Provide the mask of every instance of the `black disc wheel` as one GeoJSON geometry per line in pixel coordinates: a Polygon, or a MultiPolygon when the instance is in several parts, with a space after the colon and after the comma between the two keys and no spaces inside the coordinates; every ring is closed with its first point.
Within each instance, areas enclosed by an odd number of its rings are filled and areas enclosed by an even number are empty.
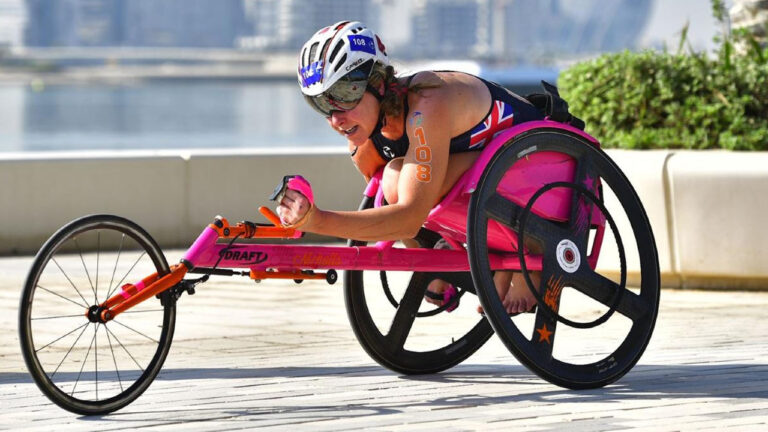
{"type": "MultiPolygon", "coordinates": [[[[469,272],[440,273],[359,271],[346,271],[344,277],[345,304],[350,323],[359,342],[365,350],[376,362],[389,369],[402,374],[421,374],[436,373],[457,365],[477,351],[492,335],[493,331],[488,322],[477,314],[475,296],[462,294],[475,292],[469,272]],[[449,313],[445,310],[452,305],[438,307],[423,300],[429,283],[436,279],[448,281],[458,288],[461,298],[456,309],[449,313]]],[[[439,235],[423,230],[417,239],[422,247],[433,247],[439,235]]],[[[349,246],[365,246],[363,242],[350,241],[349,246]]],[[[370,200],[364,200],[361,209],[370,206],[370,200]]]]}
{"type": "Polygon", "coordinates": [[[492,326],[507,347],[520,362],[545,380],[564,387],[578,389],[601,387],[619,379],[636,364],[646,347],[653,332],[659,304],[660,276],[656,246],[646,213],[633,187],[615,163],[601,150],[581,136],[554,129],[538,129],[514,138],[498,150],[486,167],[471,198],[468,213],[468,249],[473,280],[481,303],[492,326]],[[509,316],[494,284],[493,271],[511,271],[516,269],[522,277],[511,284],[514,295],[532,294],[537,305],[535,312],[509,316]],[[506,247],[499,239],[499,230],[515,241],[506,247]],[[521,179],[532,179],[529,184],[520,185],[521,179]]]}
{"type": "Polygon", "coordinates": [[[159,371],[170,348],[175,324],[175,303],[167,292],[143,302],[118,315],[114,320],[104,323],[88,312],[95,310],[107,299],[118,294],[123,284],[134,283],[156,272],[160,275],[169,273],[169,267],[161,250],[152,238],[139,226],[125,219],[109,215],[92,215],[75,220],[57,231],[43,246],[36,256],[25,284],[20,303],[19,327],[21,348],[28,369],[37,385],[50,400],[66,410],[85,415],[105,414],[124,407],[145,391],[159,371]]]}

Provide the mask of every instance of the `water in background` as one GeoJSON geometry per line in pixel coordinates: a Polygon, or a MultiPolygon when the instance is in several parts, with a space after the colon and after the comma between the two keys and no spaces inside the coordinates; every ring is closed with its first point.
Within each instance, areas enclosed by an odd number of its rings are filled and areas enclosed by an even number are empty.
{"type": "Polygon", "coordinates": [[[346,147],[345,141],[328,127],[325,120],[305,103],[295,82],[198,82],[147,82],[135,85],[54,85],[37,88],[26,85],[0,85],[0,152],[24,152],[47,151],[217,148],[271,148],[329,146],[346,147]]]}
{"type": "MultiPolygon", "coordinates": [[[[347,149],[345,140],[329,128],[325,119],[307,105],[294,81],[261,82],[247,81],[199,81],[149,82],[132,85],[82,84],[32,86],[21,84],[0,84],[0,153],[21,152],[93,150],[268,148],[310,147],[329,146],[347,149]]],[[[525,95],[524,88],[510,88],[525,95]]]]}

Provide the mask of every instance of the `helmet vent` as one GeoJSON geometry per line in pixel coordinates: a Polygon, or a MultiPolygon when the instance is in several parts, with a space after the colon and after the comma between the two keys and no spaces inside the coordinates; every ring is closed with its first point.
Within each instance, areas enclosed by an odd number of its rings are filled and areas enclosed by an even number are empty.
{"type": "Polygon", "coordinates": [[[328,47],[331,41],[331,39],[328,39],[323,46],[320,56],[321,55],[324,59],[327,52],[328,48],[328,47]]]}
{"type": "Polygon", "coordinates": [[[315,58],[315,54],[319,45],[319,42],[315,42],[317,43],[312,44],[310,48],[309,54],[308,63],[311,63],[314,58],[315,58]]]}
{"type": "Polygon", "coordinates": [[[346,59],[347,55],[345,52],[337,63],[334,68],[334,72],[338,71],[339,69],[344,63],[346,59]]]}
{"type": "Polygon", "coordinates": [[[329,63],[333,63],[334,60],[336,56],[343,46],[345,41],[341,40],[340,39],[333,49],[329,58],[329,63]]]}

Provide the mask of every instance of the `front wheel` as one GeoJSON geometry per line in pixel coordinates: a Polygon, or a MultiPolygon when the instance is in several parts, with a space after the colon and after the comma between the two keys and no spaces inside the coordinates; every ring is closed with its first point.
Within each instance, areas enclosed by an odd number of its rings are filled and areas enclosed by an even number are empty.
{"type": "Polygon", "coordinates": [[[88,310],[118,293],[122,285],[136,282],[155,272],[160,276],[169,273],[169,267],[161,250],[152,238],[139,226],[125,219],[109,215],[93,215],[78,219],[63,227],[46,242],[36,256],[25,284],[20,303],[19,327],[21,348],[28,369],[36,384],[49,399],[66,410],[85,415],[105,414],[124,407],[143,393],[158,373],[170,349],[175,323],[175,303],[167,292],[133,307],[106,324],[87,317],[88,310]]]}

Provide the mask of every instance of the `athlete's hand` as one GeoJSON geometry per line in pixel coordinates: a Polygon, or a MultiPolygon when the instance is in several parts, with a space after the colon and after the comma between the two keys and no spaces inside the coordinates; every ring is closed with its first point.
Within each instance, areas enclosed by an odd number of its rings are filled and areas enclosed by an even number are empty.
{"type": "Polygon", "coordinates": [[[283,177],[281,182],[270,197],[270,200],[278,201],[278,206],[276,212],[282,224],[287,227],[292,228],[298,228],[304,225],[310,220],[314,208],[314,196],[310,183],[304,177],[297,175],[289,175],[283,177]]]}
{"type": "Polygon", "coordinates": [[[313,207],[313,205],[307,197],[301,193],[293,189],[286,189],[285,193],[276,210],[277,215],[279,216],[282,223],[287,226],[292,226],[297,225],[302,222],[306,222],[305,217],[309,218],[308,214],[313,207]]]}

